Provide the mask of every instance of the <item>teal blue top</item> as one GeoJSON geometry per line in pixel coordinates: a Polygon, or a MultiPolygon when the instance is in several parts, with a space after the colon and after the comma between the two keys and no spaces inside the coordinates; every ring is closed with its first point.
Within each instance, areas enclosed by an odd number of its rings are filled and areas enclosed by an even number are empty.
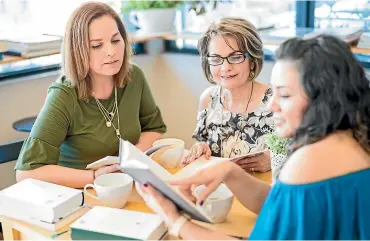
{"type": "Polygon", "coordinates": [[[254,228],[249,239],[270,240],[270,239],[277,240],[281,239],[292,240],[321,240],[328,239],[333,240],[340,239],[353,240],[366,239],[370,241],[370,169],[366,169],[341,176],[309,184],[286,184],[278,180],[271,190],[260,213],[254,228]]]}

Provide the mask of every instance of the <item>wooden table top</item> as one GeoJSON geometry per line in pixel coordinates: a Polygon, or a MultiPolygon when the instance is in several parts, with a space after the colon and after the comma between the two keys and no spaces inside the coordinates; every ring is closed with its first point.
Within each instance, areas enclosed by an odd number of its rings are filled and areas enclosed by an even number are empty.
{"type": "MultiPolygon", "coordinates": [[[[233,206],[225,222],[217,224],[211,224],[201,223],[201,225],[211,229],[220,231],[232,236],[243,237],[248,237],[254,226],[257,216],[257,215],[245,208],[238,200],[234,198],[233,206]]],[[[10,225],[21,232],[28,233],[32,233],[32,237],[41,237],[39,238],[51,237],[56,234],[62,234],[54,239],[61,240],[71,240],[69,226],[74,220],[69,224],[61,228],[55,232],[50,231],[31,224],[9,218],[0,215],[0,220],[3,224],[10,225]]],[[[151,209],[145,204],[134,188],[128,202],[123,209],[144,212],[153,213],[151,209]]],[[[271,183],[271,172],[266,173],[257,173],[252,175],[254,175],[261,180],[271,183]]],[[[90,205],[102,205],[98,201],[90,198],[85,194],[86,202],[90,205]]],[[[173,169],[169,172],[175,173],[178,169],[173,169]]],[[[86,212],[90,207],[85,207],[86,212]]]]}

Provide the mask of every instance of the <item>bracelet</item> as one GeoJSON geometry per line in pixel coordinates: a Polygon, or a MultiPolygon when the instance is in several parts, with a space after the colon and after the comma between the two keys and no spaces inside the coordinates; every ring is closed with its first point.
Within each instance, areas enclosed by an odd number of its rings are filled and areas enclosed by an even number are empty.
{"type": "Polygon", "coordinates": [[[180,234],[180,230],[183,225],[188,221],[187,217],[186,219],[182,214],[172,225],[169,231],[169,234],[174,237],[179,238],[180,234]]]}

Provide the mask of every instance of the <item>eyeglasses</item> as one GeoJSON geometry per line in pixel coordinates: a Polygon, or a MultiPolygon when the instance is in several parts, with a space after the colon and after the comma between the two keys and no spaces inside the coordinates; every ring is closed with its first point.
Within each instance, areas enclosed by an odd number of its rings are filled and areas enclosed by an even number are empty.
{"type": "Polygon", "coordinates": [[[229,64],[238,64],[244,62],[247,57],[249,56],[248,53],[243,53],[245,54],[234,54],[230,56],[226,57],[216,56],[207,56],[207,61],[209,65],[215,66],[222,65],[225,59],[226,59],[229,64]]]}

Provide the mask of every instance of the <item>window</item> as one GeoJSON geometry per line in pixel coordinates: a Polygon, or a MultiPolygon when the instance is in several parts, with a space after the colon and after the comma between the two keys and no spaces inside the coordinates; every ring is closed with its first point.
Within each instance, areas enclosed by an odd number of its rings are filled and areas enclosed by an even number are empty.
{"type": "MultiPolygon", "coordinates": [[[[83,3],[89,0],[58,0],[60,1],[52,0],[0,0],[0,36],[16,32],[25,34],[50,34],[63,35],[66,23],[73,10],[83,3]]],[[[121,5],[121,1],[114,1],[102,0],[102,2],[106,2],[119,11],[121,5]]]]}
{"type": "Polygon", "coordinates": [[[357,1],[349,0],[333,0],[331,1],[319,1],[315,2],[315,27],[318,28],[363,28],[368,31],[370,30],[370,0],[355,0],[357,1]]]}
{"type": "MultiPolygon", "coordinates": [[[[183,14],[184,25],[184,31],[189,32],[203,32],[208,27],[211,22],[227,16],[241,17],[250,21],[259,29],[270,29],[291,28],[295,28],[296,10],[295,12],[296,1],[294,0],[275,1],[267,0],[240,0],[238,1],[195,1],[188,5],[183,14]]],[[[197,40],[185,40],[187,41],[178,40],[176,44],[177,48],[196,48],[197,40]]]]}

